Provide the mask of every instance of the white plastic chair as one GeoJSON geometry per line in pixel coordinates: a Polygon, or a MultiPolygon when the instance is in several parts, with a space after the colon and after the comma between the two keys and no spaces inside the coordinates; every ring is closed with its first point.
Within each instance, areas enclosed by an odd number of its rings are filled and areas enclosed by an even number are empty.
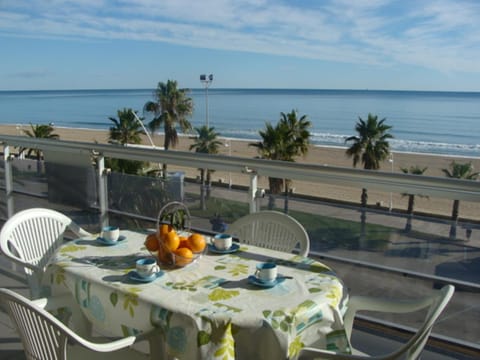
{"type": "Polygon", "coordinates": [[[336,353],[311,347],[306,347],[302,349],[299,355],[298,359],[326,359],[345,360],[362,359],[391,360],[403,359],[412,360],[418,359],[422,352],[434,325],[436,321],[452,297],[455,289],[453,285],[446,285],[441,290],[436,290],[433,295],[423,298],[415,300],[403,300],[384,299],[360,296],[354,296],[350,299],[344,320],[346,333],[350,341],[354,319],[356,312],[361,310],[397,313],[406,313],[428,308],[428,311],[423,323],[414,335],[404,344],[396,350],[388,354],[377,356],[370,356],[355,349],[352,349],[352,355],[336,353]]]}
{"type": "Polygon", "coordinates": [[[48,299],[40,299],[32,301],[8,289],[1,288],[0,293],[0,303],[11,319],[20,335],[27,360],[66,359],[79,359],[83,360],[106,359],[114,359],[118,360],[125,359],[132,360],[149,358],[150,356],[128,348],[137,341],[141,341],[143,337],[129,336],[104,343],[91,342],[78,335],[49,313],[42,307],[47,303],[48,299]]]}
{"type": "Polygon", "coordinates": [[[303,226],[294,218],[284,213],[273,211],[262,211],[249,214],[237,220],[229,226],[228,232],[235,237],[239,239],[240,242],[280,251],[289,252],[293,252],[293,250],[297,250],[301,256],[308,256],[309,250],[309,237],[303,226]]]}
{"type": "Polygon", "coordinates": [[[31,208],[17,213],[13,216],[4,224],[0,234],[0,248],[4,255],[14,262],[21,265],[25,272],[29,286],[31,297],[36,298],[41,296],[40,282],[46,265],[52,254],[63,241],[64,235],[67,229],[72,231],[77,237],[90,236],[91,234],[80,227],[76,224],[68,217],[56,211],[43,208],[31,208]]]}

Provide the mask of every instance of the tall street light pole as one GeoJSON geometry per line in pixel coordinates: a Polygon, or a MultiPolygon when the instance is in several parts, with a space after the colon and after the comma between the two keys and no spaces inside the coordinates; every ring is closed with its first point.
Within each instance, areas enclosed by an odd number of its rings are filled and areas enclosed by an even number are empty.
{"type": "Polygon", "coordinates": [[[201,75],[200,76],[200,80],[203,85],[204,85],[205,89],[206,109],[206,125],[207,129],[209,128],[209,124],[208,107],[208,89],[211,84],[213,80],[213,74],[207,75],[203,74],[201,75]]]}

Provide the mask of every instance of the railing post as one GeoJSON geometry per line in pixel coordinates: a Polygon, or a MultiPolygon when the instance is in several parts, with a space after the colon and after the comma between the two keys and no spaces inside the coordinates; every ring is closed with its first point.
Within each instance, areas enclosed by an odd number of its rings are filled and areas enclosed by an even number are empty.
{"type": "Polygon", "coordinates": [[[250,184],[248,196],[249,196],[249,213],[253,213],[257,212],[256,199],[257,188],[257,184],[258,176],[256,172],[252,171],[250,171],[250,184]]]}
{"type": "Polygon", "coordinates": [[[98,177],[99,200],[100,216],[100,221],[101,227],[108,226],[108,201],[107,182],[108,176],[107,172],[105,168],[105,159],[103,155],[99,155],[97,159],[98,177]]]}
{"type": "Polygon", "coordinates": [[[7,215],[9,219],[14,213],[13,189],[12,165],[12,160],[10,154],[10,148],[8,145],[4,145],[4,151],[3,149],[4,157],[4,162],[5,184],[5,192],[7,208],[7,215]]]}

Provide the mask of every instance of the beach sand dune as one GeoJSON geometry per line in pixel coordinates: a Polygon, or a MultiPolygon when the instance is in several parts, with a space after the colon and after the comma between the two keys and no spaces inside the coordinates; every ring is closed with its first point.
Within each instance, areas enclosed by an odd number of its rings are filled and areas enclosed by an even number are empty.
{"type": "MultiPolygon", "coordinates": [[[[428,167],[424,175],[444,177],[442,169],[448,168],[452,161],[463,162],[471,162],[476,170],[480,172],[480,158],[475,158],[413,153],[395,152],[393,165],[387,161],[382,164],[381,170],[386,171],[401,172],[401,168],[408,168],[412,166],[428,167]]],[[[361,189],[323,184],[294,181],[295,193],[324,198],[349,202],[360,202],[361,189]]],[[[304,158],[298,158],[297,162],[346,167],[352,168],[352,160],[345,155],[345,149],[337,147],[311,146],[308,155],[304,158]]],[[[64,128],[56,128],[55,133],[59,134],[61,140],[105,143],[108,143],[108,131],[99,130],[64,128]]],[[[415,212],[430,213],[450,217],[453,200],[434,198],[424,198],[416,196],[415,212]]],[[[225,139],[225,146],[221,148],[220,154],[251,158],[257,156],[256,148],[249,146],[250,141],[231,139],[225,139]]],[[[460,207],[460,217],[480,222],[480,203],[462,201],[460,207]]],[[[225,173],[217,171],[213,176],[214,181],[228,182],[230,178],[234,178],[234,184],[241,185],[248,185],[249,179],[246,175],[225,173]]],[[[387,209],[390,205],[390,194],[369,189],[368,205],[379,204],[387,209]]],[[[403,211],[407,209],[408,197],[395,193],[391,195],[393,207],[403,211]]],[[[28,125],[20,127],[13,125],[0,125],[0,133],[8,135],[22,135],[22,129],[29,129],[28,125]]],[[[191,168],[178,167],[171,165],[168,170],[175,171],[184,171],[186,177],[196,178],[199,174],[197,169],[191,168]]],[[[192,140],[187,137],[180,137],[180,143],[171,151],[189,151],[192,140]]],[[[157,146],[163,146],[163,135],[156,135],[152,138],[157,146]]],[[[264,178],[259,178],[259,187],[268,188],[268,181],[264,178]]],[[[143,144],[149,145],[148,139],[144,135],[143,144]]]]}

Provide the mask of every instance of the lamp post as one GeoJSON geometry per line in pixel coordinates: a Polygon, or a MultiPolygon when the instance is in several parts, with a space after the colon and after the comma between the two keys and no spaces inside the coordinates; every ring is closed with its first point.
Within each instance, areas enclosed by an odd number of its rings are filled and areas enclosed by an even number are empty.
{"type": "MultiPolygon", "coordinates": [[[[394,161],[393,152],[391,152],[388,160],[391,165],[391,171],[393,174],[394,170],[394,161]]],[[[393,208],[393,196],[391,191],[390,194],[390,198],[389,211],[391,212],[393,208]]]]}
{"type": "Polygon", "coordinates": [[[208,89],[213,80],[213,74],[207,75],[204,74],[200,75],[200,80],[203,85],[204,85],[205,89],[206,109],[206,125],[207,129],[209,128],[209,124],[208,105],[208,89]]]}

